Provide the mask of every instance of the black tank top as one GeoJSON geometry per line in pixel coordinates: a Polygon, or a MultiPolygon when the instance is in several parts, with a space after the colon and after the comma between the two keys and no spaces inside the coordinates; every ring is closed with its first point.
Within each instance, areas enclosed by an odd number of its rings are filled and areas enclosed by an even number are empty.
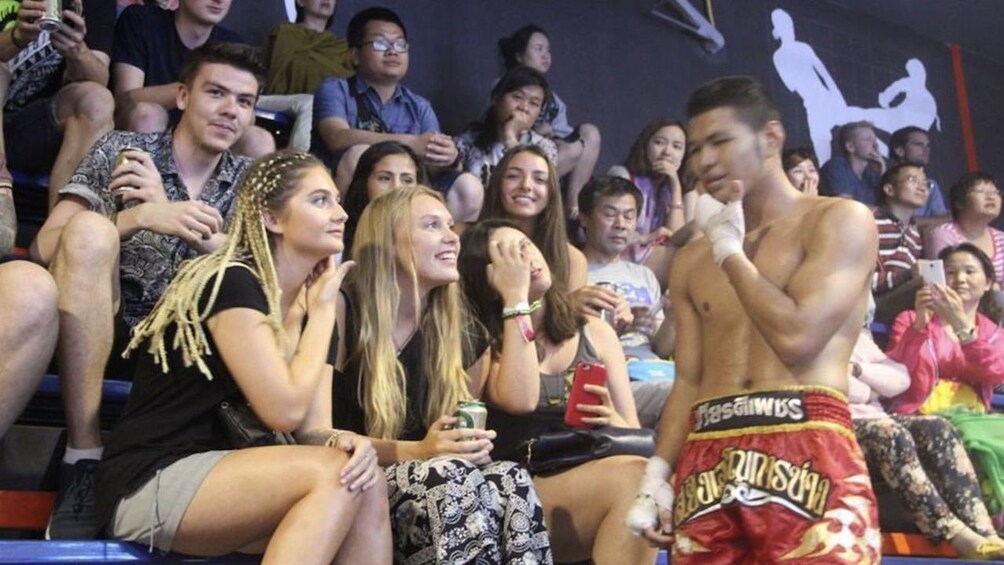
{"type": "Polygon", "coordinates": [[[489,404],[487,427],[497,432],[492,458],[496,460],[522,461],[518,448],[523,442],[538,436],[544,432],[569,429],[563,420],[568,396],[575,368],[580,362],[593,363],[601,362],[585,331],[585,326],[581,326],[579,333],[580,337],[576,355],[566,370],[556,374],[540,373],[540,389],[537,409],[530,414],[516,415],[501,411],[489,404]]]}

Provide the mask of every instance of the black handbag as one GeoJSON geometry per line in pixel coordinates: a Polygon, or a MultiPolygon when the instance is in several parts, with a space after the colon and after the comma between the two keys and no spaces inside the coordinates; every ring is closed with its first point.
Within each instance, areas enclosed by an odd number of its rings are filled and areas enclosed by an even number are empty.
{"type": "Polygon", "coordinates": [[[296,443],[291,434],[272,430],[264,424],[247,403],[241,402],[232,402],[224,400],[219,405],[218,412],[223,429],[231,449],[238,449],[276,445],[291,445],[296,443]]]}
{"type": "Polygon", "coordinates": [[[525,442],[519,447],[524,459],[523,463],[532,474],[544,475],[558,472],[595,459],[619,455],[634,455],[649,458],[655,451],[655,435],[652,429],[642,429],[611,427],[605,427],[544,432],[537,437],[525,442]]]}

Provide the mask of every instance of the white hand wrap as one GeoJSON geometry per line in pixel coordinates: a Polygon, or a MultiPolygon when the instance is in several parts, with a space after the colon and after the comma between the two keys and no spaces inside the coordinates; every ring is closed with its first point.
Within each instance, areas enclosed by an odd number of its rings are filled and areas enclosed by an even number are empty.
{"type": "Polygon", "coordinates": [[[641,536],[645,528],[655,528],[659,526],[659,513],[660,509],[671,512],[673,507],[674,495],[672,488],[668,481],[671,470],[669,464],[663,459],[657,455],[649,458],[639,490],[627,516],[627,526],[634,535],[641,536]]]}
{"type": "Polygon", "coordinates": [[[711,242],[714,259],[719,266],[723,265],[724,260],[731,255],[743,253],[743,242],[745,235],[745,222],[742,202],[738,200],[725,204],[719,201],[709,194],[702,194],[698,200],[695,215],[696,222],[711,242]]]}

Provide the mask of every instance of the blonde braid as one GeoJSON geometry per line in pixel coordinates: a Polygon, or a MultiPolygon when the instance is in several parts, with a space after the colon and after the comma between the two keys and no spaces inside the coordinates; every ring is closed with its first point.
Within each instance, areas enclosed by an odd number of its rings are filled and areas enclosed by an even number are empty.
{"type": "Polygon", "coordinates": [[[203,324],[217,299],[225,271],[231,266],[240,266],[248,269],[261,281],[269,309],[267,319],[281,350],[286,348],[287,342],[280,316],[280,292],[278,278],[264,221],[264,211],[280,209],[305,170],[315,167],[323,167],[322,163],[308,153],[278,152],[261,158],[252,164],[239,190],[234,218],[225,244],[212,253],[184,262],[150,314],[134,328],[125,356],[149,339],[148,350],[165,373],[169,371],[165,334],[173,323],[177,329],[171,345],[171,350],[180,350],[184,367],[194,366],[211,381],[213,376],[203,357],[211,353],[203,324]],[[200,311],[199,302],[211,281],[213,285],[205,305],[200,311]]]}

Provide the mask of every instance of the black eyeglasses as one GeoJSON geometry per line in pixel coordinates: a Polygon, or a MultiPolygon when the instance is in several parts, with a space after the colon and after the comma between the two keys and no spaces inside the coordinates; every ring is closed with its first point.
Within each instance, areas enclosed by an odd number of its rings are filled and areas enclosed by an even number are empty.
{"type": "Polygon", "coordinates": [[[392,50],[397,53],[407,53],[410,47],[409,43],[404,38],[391,41],[383,39],[376,39],[369,41],[363,42],[361,46],[371,45],[373,50],[376,52],[385,52],[389,50],[392,50]]]}

